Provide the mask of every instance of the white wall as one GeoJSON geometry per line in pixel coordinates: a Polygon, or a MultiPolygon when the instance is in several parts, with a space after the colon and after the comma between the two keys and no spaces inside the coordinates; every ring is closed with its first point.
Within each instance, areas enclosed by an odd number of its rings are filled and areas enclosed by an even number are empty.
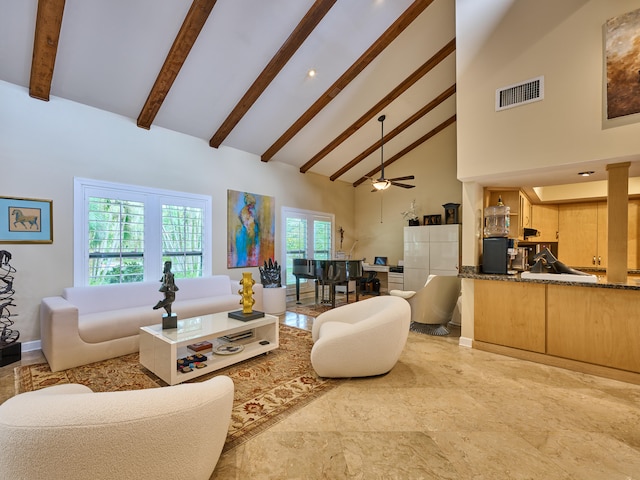
{"type": "Polygon", "coordinates": [[[491,19],[478,16],[474,8],[475,1],[457,0],[457,56],[458,178],[464,181],[536,168],[637,156],[640,151],[640,114],[608,121],[603,101],[605,93],[603,24],[610,18],[640,8],[640,0],[518,0],[506,5],[504,0],[484,0],[488,7],[495,5],[500,17],[491,19]],[[544,100],[495,113],[495,89],[530,79],[541,75],[545,77],[544,100]],[[489,30],[479,39],[476,30],[489,30]]]}
{"type": "Polygon", "coordinates": [[[278,162],[262,163],[258,156],[230,148],[213,149],[203,140],[153,126],[149,131],[138,128],[134,120],[54,97],[48,103],[30,98],[26,89],[0,81],[0,196],[53,200],[54,240],[52,244],[3,244],[0,249],[9,251],[13,257],[11,264],[17,269],[15,276],[15,328],[21,332],[20,340],[26,342],[39,339],[39,306],[41,297],[61,294],[62,288],[73,285],[73,176],[211,195],[213,202],[213,273],[226,273],[239,280],[243,271],[251,270],[256,281],[260,278],[258,268],[226,270],[226,215],[227,189],[244,191],[276,197],[276,260],[280,261],[280,208],[284,206],[334,213],[337,226],[343,226],[346,232],[344,246],[350,245],[350,236],[355,232],[354,209],[355,190],[351,185],[312,174],[302,175],[297,169],[278,162]]]}

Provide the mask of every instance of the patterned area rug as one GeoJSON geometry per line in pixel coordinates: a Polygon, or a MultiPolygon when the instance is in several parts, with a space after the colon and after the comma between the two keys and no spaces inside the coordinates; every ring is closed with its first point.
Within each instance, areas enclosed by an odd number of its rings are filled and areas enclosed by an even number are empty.
{"type": "MultiPolygon", "coordinates": [[[[321,378],[315,374],[310,361],[310,352],[313,344],[310,332],[280,324],[280,347],[269,353],[211,373],[190,381],[202,381],[217,375],[227,375],[233,379],[235,386],[235,395],[230,428],[223,452],[236,447],[337,385],[340,381],[321,378]]],[[[79,383],[88,386],[95,392],[143,389],[167,386],[164,382],[138,363],[138,353],[63,371],[52,373],[47,363],[18,367],[14,369],[16,394],[64,383],[79,383]]]]}
{"type": "MultiPolygon", "coordinates": [[[[287,307],[287,311],[305,315],[315,317],[324,312],[332,309],[331,304],[319,304],[312,303],[304,305],[290,305],[287,307]]],[[[346,298],[343,294],[336,297],[336,307],[338,307],[347,304],[346,298]]],[[[349,303],[355,303],[355,294],[349,294],[349,303]]],[[[359,301],[370,298],[372,296],[359,295],[359,301]]]]}

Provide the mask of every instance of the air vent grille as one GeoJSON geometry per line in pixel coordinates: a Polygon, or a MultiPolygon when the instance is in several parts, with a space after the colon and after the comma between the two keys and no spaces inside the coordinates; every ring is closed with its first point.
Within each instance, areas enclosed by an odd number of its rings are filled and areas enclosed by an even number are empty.
{"type": "Polygon", "coordinates": [[[496,89],[496,111],[502,110],[542,100],[544,97],[544,77],[542,76],[517,84],[496,89]]]}

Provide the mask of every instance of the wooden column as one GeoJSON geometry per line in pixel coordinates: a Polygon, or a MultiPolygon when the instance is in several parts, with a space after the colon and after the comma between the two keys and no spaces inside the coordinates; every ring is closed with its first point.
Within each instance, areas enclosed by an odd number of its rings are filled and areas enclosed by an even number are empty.
{"type": "Polygon", "coordinates": [[[616,283],[627,283],[628,231],[628,179],[630,162],[607,165],[608,177],[608,199],[607,203],[608,215],[607,277],[609,282],[616,283]]]}

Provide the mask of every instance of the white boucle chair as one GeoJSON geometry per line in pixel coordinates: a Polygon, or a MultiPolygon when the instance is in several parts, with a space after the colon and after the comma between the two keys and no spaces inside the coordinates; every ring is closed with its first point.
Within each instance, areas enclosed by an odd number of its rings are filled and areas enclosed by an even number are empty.
{"type": "Polygon", "coordinates": [[[319,315],[313,322],[312,335],[314,342],[311,353],[311,362],[317,374],[322,377],[361,377],[379,375],[389,372],[397,362],[408,338],[411,312],[408,303],[400,297],[380,296],[335,308],[319,315]]]}
{"type": "Polygon", "coordinates": [[[13,480],[54,478],[67,480],[82,479],[209,479],[221,454],[230,423],[234,392],[233,380],[225,376],[218,376],[204,382],[141,390],[94,393],[86,386],[75,384],[58,385],[12,397],[0,406],[0,478],[13,480]]]}
{"type": "Polygon", "coordinates": [[[457,276],[429,275],[424,286],[418,291],[412,291],[390,290],[389,295],[405,298],[411,307],[411,330],[416,332],[442,336],[450,333],[445,325],[451,320],[461,289],[461,280],[457,276]]]}

